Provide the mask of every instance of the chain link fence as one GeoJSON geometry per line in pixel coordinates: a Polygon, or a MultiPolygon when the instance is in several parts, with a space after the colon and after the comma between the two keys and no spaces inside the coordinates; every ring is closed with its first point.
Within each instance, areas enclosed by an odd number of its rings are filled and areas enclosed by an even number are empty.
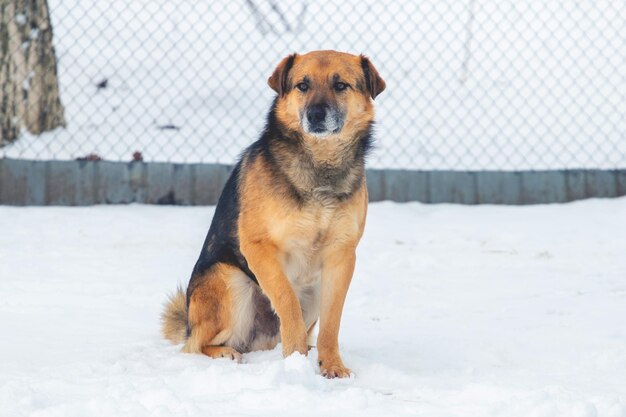
{"type": "Polygon", "coordinates": [[[283,55],[319,49],[332,49],[368,55],[386,81],[388,89],[377,98],[377,147],[370,160],[371,167],[416,169],[501,170],[626,167],[626,1],[479,0],[397,1],[222,0],[200,1],[166,0],[48,0],[58,63],[60,99],[65,109],[66,126],[37,136],[23,129],[17,141],[0,148],[0,156],[27,159],[58,159],[99,158],[115,161],[138,159],[148,161],[232,163],[243,148],[259,136],[273,95],[266,80],[283,55]]]}

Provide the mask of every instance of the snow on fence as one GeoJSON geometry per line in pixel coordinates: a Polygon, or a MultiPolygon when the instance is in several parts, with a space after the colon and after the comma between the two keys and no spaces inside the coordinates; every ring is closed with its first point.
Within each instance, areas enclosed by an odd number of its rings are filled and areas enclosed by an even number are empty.
{"type": "MultiPolygon", "coordinates": [[[[139,166],[146,176],[136,194],[118,201],[153,201],[144,191],[169,182],[171,170],[212,173],[232,164],[240,151],[260,134],[273,93],[265,82],[278,61],[288,53],[330,48],[368,55],[387,83],[387,90],[377,98],[377,147],[369,161],[372,198],[415,199],[423,201],[501,202],[549,202],[570,200],[571,196],[620,195],[621,173],[626,166],[626,3],[621,1],[467,0],[409,1],[352,0],[338,3],[330,0],[217,0],[209,2],[154,0],[93,2],[84,0],[48,0],[64,126],[35,136],[24,126],[15,140],[0,140],[3,175],[32,167],[27,183],[40,177],[39,191],[58,182],[45,176],[61,168],[69,172],[98,172],[102,176],[128,176],[139,166]],[[493,182],[492,198],[480,198],[481,183],[493,182]],[[523,197],[531,183],[542,199],[523,197]],[[563,179],[586,184],[573,192],[563,179]],[[80,158],[105,160],[98,163],[76,162],[80,158]]],[[[28,11],[16,9],[10,28],[29,44],[3,50],[29,50],[40,36],[51,34],[28,11]]],[[[99,180],[90,185],[98,196],[126,192],[113,189],[118,183],[99,180]]],[[[9,180],[4,178],[4,199],[0,203],[59,201],[51,197],[6,199],[9,180]]],[[[33,73],[23,70],[26,78],[16,84],[28,94],[33,73]]],[[[60,201],[101,202],[107,198],[82,199],[68,194],[60,201]]],[[[211,190],[205,197],[179,200],[190,204],[214,200],[211,190]]],[[[198,176],[193,181],[221,183],[222,177],[203,179],[198,176]]],[[[35,3],[11,0],[19,9],[35,3]]]]}

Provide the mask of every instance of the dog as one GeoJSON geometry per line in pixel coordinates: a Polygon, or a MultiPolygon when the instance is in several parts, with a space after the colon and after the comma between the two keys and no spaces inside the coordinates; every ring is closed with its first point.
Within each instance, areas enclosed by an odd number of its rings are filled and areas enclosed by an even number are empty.
{"type": "Polygon", "coordinates": [[[244,151],[226,183],[218,202],[212,222],[185,293],[181,287],[167,300],[162,317],[162,330],[165,337],[175,343],[184,343],[183,352],[202,353],[213,358],[226,357],[240,362],[242,353],[272,349],[281,341],[284,357],[296,352],[306,355],[314,327],[319,320],[319,333],[317,338],[318,362],[321,374],[329,378],[350,376],[350,372],[341,359],[338,346],[338,335],[344,302],[355,266],[355,251],[364,230],[368,201],[365,174],[365,158],[371,148],[374,117],[373,99],[385,89],[385,83],[367,57],[332,51],[314,51],[302,55],[292,54],[283,59],[269,78],[268,85],[277,93],[267,117],[266,125],[261,137],[244,151]]]}

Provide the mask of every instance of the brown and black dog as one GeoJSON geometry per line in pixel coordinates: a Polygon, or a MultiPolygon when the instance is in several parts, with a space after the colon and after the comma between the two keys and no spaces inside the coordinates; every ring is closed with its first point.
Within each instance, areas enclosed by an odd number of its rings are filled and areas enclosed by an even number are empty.
{"type": "Polygon", "coordinates": [[[266,127],[260,139],[245,150],[227,182],[217,205],[214,217],[185,294],[181,288],[167,302],[162,318],[164,336],[176,343],[184,342],[183,352],[203,352],[210,357],[227,357],[240,361],[242,352],[274,348],[281,340],[283,355],[287,356],[296,351],[307,355],[307,339],[319,319],[320,323],[317,341],[319,367],[326,377],[346,377],[351,373],[343,363],[338,351],[338,335],[343,306],[355,265],[355,250],[363,232],[368,202],[364,165],[366,155],[371,146],[374,112],[372,100],[385,89],[385,84],[368,58],[334,51],[315,51],[303,55],[293,54],[282,60],[267,82],[278,94],[268,115],[266,127]]]}

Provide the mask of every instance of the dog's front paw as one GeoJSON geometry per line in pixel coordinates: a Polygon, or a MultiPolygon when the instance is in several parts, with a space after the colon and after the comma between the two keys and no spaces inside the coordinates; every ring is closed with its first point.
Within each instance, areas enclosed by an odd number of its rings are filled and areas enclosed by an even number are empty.
{"type": "Polygon", "coordinates": [[[306,356],[308,353],[308,348],[306,332],[303,330],[298,332],[288,333],[280,332],[285,335],[281,335],[283,356],[287,357],[296,351],[306,356]]]}
{"type": "Polygon", "coordinates": [[[308,353],[308,346],[305,340],[304,343],[291,343],[287,344],[283,342],[282,351],[283,349],[283,357],[287,357],[297,351],[298,352],[306,356],[308,353]]]}
{"type": "Polygon", "coordinates": [[[335,378],[345,378],[350,376],[351,372],[342,362],[340,358],[336,358],[334,359],[320,359],[318,362],[322,376],[330,379],[335,378]]]}

